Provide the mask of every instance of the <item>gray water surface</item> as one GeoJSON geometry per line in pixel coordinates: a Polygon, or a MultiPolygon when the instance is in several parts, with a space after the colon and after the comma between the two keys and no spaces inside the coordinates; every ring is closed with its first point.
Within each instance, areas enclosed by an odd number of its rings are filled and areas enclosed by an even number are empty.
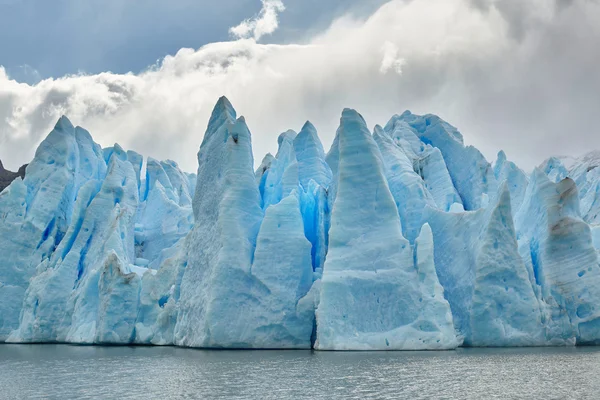
{"type": "Polygon", "coordinates": [[[517,399],[524,398],[547,399],[600,399],[600,348],[462,349],[443,352],[322,352],[300,351],[237,351],[199,350],[168,347],[110,347],[51,345],[0,345],[0,399],[79,399],[98,398],[121,399],[334,399],[517,399]]]}

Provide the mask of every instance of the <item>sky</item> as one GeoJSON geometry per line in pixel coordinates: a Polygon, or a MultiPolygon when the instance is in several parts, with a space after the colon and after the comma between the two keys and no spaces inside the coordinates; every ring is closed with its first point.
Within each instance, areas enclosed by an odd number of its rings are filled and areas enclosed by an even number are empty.
{"type": "Polygon", "coordinates": [[[222,94],[228,97],[240,115],[244,115],[252,133],[256,165],[267,152],[276,152],[278,134],[292,128],[298,131],[307,119],[314,123],[327,149],[331,145],[343,107],[357,108],[371,128],[408,109],[417,114],[435,113],[462,131],[466,144],[476,146],[492,162],[500,149],[527,171],[551,155],[578,155],[600,147],[600,132],[594,121],[600,109],[600,4],[598,0],[337,0],[138,0],[0,0],[0,159],[12,170],[31,159],[36,148],[62,114],[89,131],[103,147],[118,142],[121,146],[158,159],[173,159],[189,172],[197,170],[196,156],[213,105],[222,94]]]}

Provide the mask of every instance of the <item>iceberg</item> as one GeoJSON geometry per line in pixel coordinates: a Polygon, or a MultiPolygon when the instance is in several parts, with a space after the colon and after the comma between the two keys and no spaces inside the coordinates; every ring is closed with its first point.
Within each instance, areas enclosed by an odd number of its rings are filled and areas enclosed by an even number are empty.
{"type": "Polygon", "coordinates": [[[224,96],[215,105],[199,149],[197,173],[185,173],[175,161],[146,158],[117,144],[102,149],[86,130],[61,117],[37,150],[32,161],[15,174],[0,168],[0,215],[0,243],[4,256],[0,261],[0,342],[170,345],[211,348],[350,350],[418,350],[453,349],[459,346],[559,346],[600,345],[600,152],[591,152],[579,158],[551,157],[527,175],[501,151],[493,165],[473,146],[465,146],[461,132],[435,115],[398,114],[371,132],[358,111],[344,108],[332,146],[326,153],[316,127],[308,121],[298,131],[288,130],[279,136],[276,156],[267,154],[255,169],[251,133],[244,119],[224,96]]]}

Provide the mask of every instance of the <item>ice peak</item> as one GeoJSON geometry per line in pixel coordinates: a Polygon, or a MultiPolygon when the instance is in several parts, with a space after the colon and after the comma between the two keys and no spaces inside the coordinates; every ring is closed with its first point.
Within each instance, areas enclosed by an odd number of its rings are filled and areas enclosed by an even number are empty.
{"type": "Polygon", "coordinates": [[[302,127],[300,133],[304,132],[308,132],[316,134],[317,131],[314,125],[308,120],[307,120],[302,127]]]}
{"type": "Polygon", "coordinates": [[[538,167],[534,167],[534,168],[531,175],[533,183],[536,183],[540,181],[545,181],[549,180],[548,177],[541,168],[539,165],[538,167]]]}
{"type": "Polygon", "coordinates": [[[506,161],[507,159],[507,157],[504,151],[502,150],[500,150],[497,154],[497,164],[500,164],[506,161]]]}
{"type": "Polygon", "coordinates": [[[316,129],[310,121],[306,121],[301,130],[295,139],[295,147],[305,147],[308,143],[312,143],[318,147],[319,154],[323,153],[324,156],[324,151],[316,129]]]}
{"type": "Polygon", "coordinates": [[[559,157],[550,157],[543,162],[538,168],[545,174],[547,175],[550,180],[556,183],[568,176],[568,171],[562,162],[559,157]]]}
{"type": "Polygon", "coordinates": [[[386,136],[382,127],[378,124],[374,126],[373,136],[376,137],[380,136],[378,137],[384,138],[384,136],[386,136]]]}
{"type": "Polygon", "coordinates": [[[114,156],[118,157],[120,160],[125,161],[127,160],[127,153],[119,144],[115,143],[113,147],[113,151],[111,155],[111,157],[114,156]]]}
{"type": "Polygon", "coordinates": [[[340,121],[341,125],[339,126],[342,127],[346,124],[357,124],[366,126],[366,122],[362,115],[355,110],[348,108],[344,108],[340,121]]]}
{"type": "Polygon", "coordinates": [[[236,119],[236,112],[232,105],[226,97],[222,96],[218,100],[213,109],[209,122],[207,130],[207,134],[214,133],[223,123],[228,122],[233,123],[236,119]]]}
{"type": "Polygon", "coordinates": [[[297,135],[295,131],[290,129],[282,133],[278,136],[278,146],[281,147],[282,143],[285,141],[293,141],[297,135]]]}
{"type": "Polygon", "coordinates": [[[62,115],[58,120],[54,128],[56,130],[60,130],[66,132],[71,131],[75,128],[74,127],[70,120],[64,115],[62,115]]]}
{"type": "Polygon", "coordinates": [[[229,109],[233,110],[233,107],[231,103],[227,98],[226,96],[221,96],[218,100],[215,106],[215,109],[221,109],[225,110],[229,109]]]}
{"type": "Polygon", "coordinates": [[[263,165],[267,165],[271,163],[275,158],[269,151],[263,158],[262,163],[263,165]]]}

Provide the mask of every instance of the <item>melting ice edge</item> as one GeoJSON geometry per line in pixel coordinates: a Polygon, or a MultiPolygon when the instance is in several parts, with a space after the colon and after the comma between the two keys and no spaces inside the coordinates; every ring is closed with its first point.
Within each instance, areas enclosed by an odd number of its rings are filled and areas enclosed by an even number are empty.
{"type": "Polygon", "coordinates": [[[360,113],[345,108],[331,149],[326,155],[313,125],[307,122],[298,134],[290,130],[280,135],[277,156],[267,155],[254,173],[250,131],[243,119],[223,96],[215,106],[198,155],[198,175],[183,173],[175,162],[147,159],[143,178],[143,156],[118,146],[102,149],[86,131],[62,117],[38,149],[23,178],[16,178],[0,195],[0,342],[34,343],[45,342],[172,345],[209,348],[312,348],[324,350],[389,350],[450,349],[460,346],[531,346],[600,344],[600,224],[600,154],[591,153],[569,164],[551,157],[528,177],[502,153],[492,166],[475,147],[464,145],[461,133],[435,115],[418,116],[405,111],[371,133],[360,113]]]}

